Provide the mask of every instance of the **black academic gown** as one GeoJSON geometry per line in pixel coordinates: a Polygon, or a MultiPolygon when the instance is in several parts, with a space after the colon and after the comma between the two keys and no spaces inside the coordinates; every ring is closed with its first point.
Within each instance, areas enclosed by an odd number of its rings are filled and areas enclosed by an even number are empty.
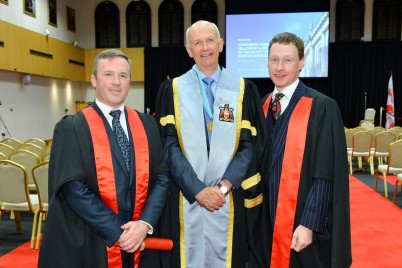
{"type": "MultiPolygon", "coordinates": [[[[241,129],[240,142],[247,141],[253,145],[253,155],[247,171],[241,170],[239,172],[245,172],[245,179],[257,174],[259,170],[259,162],[264,148],[265,136],[264,121],[257,88],[251,81],[245,80],[245,90],[243,102],[243,120],[251,121],[251,125],[257,129],[257,136],[252,136],[250,131],[246,129],[241,129]]],[[[261,194],[261,188],[254,186],[245,190],[241,187],[233,193],[234,209],[234,221],[232,261],[232,267],[244,268],[248,259],[248,243],[246,243],[248,230],[246,220],[246,215],[251,209],[245,209],[244,203],[245,199],[251,199],[261,194]]],[[[179,205],[179,196],[181,187],[176,180],[175,182],[170,184],[170,192],[168,202],[162,217],[163,221],[162,228],[163,236],[169,235],[174,241],[173,251],[169,252],[165,252],[163,267],[170,267],[175,268],[180,267],[180,238],[179,205]]],[[[157,98],[156,105],[156,119],[159,124],[159,119],[169,115],[174,115],[172,80],[166,80],[160,87],[157,98]]],[[[163,140],[168,136],[173,137],[178,140],[176,130],[174,124],[168,124],[165,126],[160,126],[160,130],[163,140]]],[[[181,174],[172,174],[171,178],[174,180],[175,176],[188,177],[181,174]]],[[[188,199],[190,203],[196,201],[183,194],[188,199]]],[[[232,162],[229,166],[235,167],[232,162]]],[[[188,163],[183,165],[191,165],[188,163]]],[[[183,168],[179,171],[183,172],[183,168]]],[[[254,209],[252,213],[256,213],[254,209]]],[[[204,124],[204,122],[199,123],[204,124]]]]}
{"type": "MultiPolygon", "coordinates": [[[[349,197],[349,186],[346,145],[342,116],[335,101],[313,89],[307,88],[301,81],[296,90],[302,90],[306,92],[304,96],[313,98],[313,102],[308,125],[305,149],[303,157],[293,232],[299,224],[307,198],[310,189],[314,178],[319,178],[331,181],[333,186],[332,203],[329,208],[326,225],[324,233],[313,233],[313,243],[298,253],[291,249],[290,262],[290,267],[330,267],[334,268],[349,267],[351,262],[350,218],[349,197]]],[[[257,249],[259,253],[259,264],[251,267],[270,267],[270,254],[272,246],[272,225],[269,218],[269,192],[267,188],[269,178],[270,152],[272,144],[267,141],[263,161],[262,171],[264,202],[264,216],[263,220],[264,226],[260,225],[262,237],[255,236],[255,240],[260,239],[264,236],[266,243],[257,249]],[[260,255],[267,251],[267,255],[260,255]]]]}
{"type": "MultiPolygon", "coordinates": [[[[90,219],[95,228],[90,228],[88,224],[75,214],[66,202],[61,191],[63,184],[76,180],[82,181],[87,185],[90,192],[100,199],[100,194],[96,174],[94,154],[94,150],[88,124],[82,112],[70,116],[66,116],[56,125],[53,138],[49,172],[49,212],[44,228],[44,233],[40,251],[38,267],[55,268],[71,267],[94,268],[107,267],[106,245],[110,246],[118,239],[122,231],[119,226],[131,220],[134,208],[126,200],[126,195],[117,194],[119,215],[116,215],[113,211],[97,202],[93,206],[97,212],[91,211],[91,215],[98,213],[99,217],[95,216],[90,219]]],[[[166,200],[167,190],[169,186],[168,173],[168,168],[164,160],[162,146],[155,121],[148,115],[138,113],[144,126],[149,145],[150,175],[148,189],[148,197],[140,218],[154,226],[156,237],[158,233],[158,219],[166,200]]],[[[151,250],[146,250],[141,253],[140,267],[160,267],[159,252],[151,250]]],[[[118,171],[121,166],[113,155],[112,160],[114,166],[117,192],[124,191],[123,187],[117,179],[123,175],[118,171]]],[[[111,146],[116,145],[111,129],[98,107],[94,106],[103,119],[107,130],[111,146]]],[[[135,195],[135,188],[125,189],[125,191],[132,199],[135,195]]],[[[135,160],[132,160],[132,181],[135,176],[135,160]]],[[[133,151],[133,140],[131,135],[130,142],[133,151]]],[[[131,262],[133,258],[128,258],[131,262]]]]}

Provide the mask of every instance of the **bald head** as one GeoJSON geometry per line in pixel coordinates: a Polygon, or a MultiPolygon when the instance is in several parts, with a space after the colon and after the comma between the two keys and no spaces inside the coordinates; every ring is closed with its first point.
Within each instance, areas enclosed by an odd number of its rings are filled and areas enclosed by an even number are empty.
{"type": "Polygon", "coordinates": [[[202,20],[200,20],[196,22],[189,27],[186,32],[186,45],[189,45],[190,43],[189,36],[191,33],[193,31],[200,28],[205,27],[210,27],[216,34],[216,39],[219,40],[220,38],[220,33],[218,27],[213,23],[208,21],[202,20]]]}

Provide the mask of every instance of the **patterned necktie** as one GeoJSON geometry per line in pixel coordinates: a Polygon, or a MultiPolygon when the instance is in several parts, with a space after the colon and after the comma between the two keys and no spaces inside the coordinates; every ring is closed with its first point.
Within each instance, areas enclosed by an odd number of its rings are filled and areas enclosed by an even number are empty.
{"type": "Polygon", "coordinates": [[[110,112],[110,114],[113,118],[112,123],[113,130],[115,134],[123,156],[124,161],[126,165],[128,172],[130,172],[130,147],[127,136],[126,135],[121,125],[119,120],[121,112],[120,110],[115,110],[110,112]]]}
{"type": "Polygon", "coordinates": [[[276,122],[279,118],[281,113],[281,108],[280,99],[285,95],[282,93],[278,93],[276,94],[275,95],[274,100],[271,106],[271,110],[273,118],[276,122]]]}
{"type": "Polygon", "coordinates": [[[214,81],[214,79],[210,77],[205,77],[204,79],[203,77],[203,82],[207,85],[206,89],[206,93],[209,103],[211,110],[212,115],[213,113],[213,109],[214,97],[212,91],[212,84],[214,81]]]}

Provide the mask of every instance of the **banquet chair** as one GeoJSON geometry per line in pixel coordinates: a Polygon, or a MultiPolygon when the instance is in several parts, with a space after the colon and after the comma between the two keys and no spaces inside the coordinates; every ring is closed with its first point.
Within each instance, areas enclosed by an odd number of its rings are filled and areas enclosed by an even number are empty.
{"type": "Polygon", "coordinates": [[[41,139],[37,138],[31,138],[29,139],[24,142],[25,144],[28,143],[34,144],[38,146],[43,150],[47,149],[46,148],[46,142],[41,139]]]}
{"type": "Polygon", "coordinates": [[[368,130],[360,126],[353,128],[356,134],[356,132],[357,132],[364,131],[368,130]]]}
{"type": "Polygon", "coordinates": [[[389,144],[388,149],[388,161],[387,165],[379,165],[377,170],[376,171],[375,185],[374,188],[376,192],[377,190],[378,180],[379,174],[382,174],[383,179],[384,183],[384,193],[385,197],[388,197],[387,185],[386,176],[388,174],[393,174],[402,173],[402,140],[399,140],[389,144]]]}
{"type": "Polygon", "coordinates": [[[402,128],[397,126],[395,127],[394,127],[388,130],[388,132],[390,132],[394,134],[395,136],[399,137],[400,134],[402,134],[402,128]]]}
{"type": "Polygon", "coordinates": [[[6,138],[0,143],[6,144],[10,146],[15,150],[17,150],[22,144],[22,142],[14,138],[8,137],[10,138],[6,138]]]}
{"type": "MultiPolygon", "coordinates": [[[[371,145],[373,137],[371,134],[364,131],[361,131],[354,134],[353,133],[352,140],[352,149],[348,151],[348,160],[350,168],[350,174],[353,174],[353,158],[357,158],[358,160],[358,164],[359,168],[362,168],[362,158],[365,158],[367,160],[366,163],[369,162],[370,153],[371,149],[371,145]]],[[[370,170],[372,170],[372,168],[370,165],[370,170]]]]}
{"type": "Polygon", "coordinates": [[[43,151],[42,147],[39,146],[35,144],[31,143],[25,143],[18,149],[21,149],[29,151],[33,153],[38,156],[38,157],[41,161],[43,157],[43,151]]]}
{"type": "Polygon", "coordinates": [[[372,129],[374,129],[375,126],[373,122],[371,121],[364,121],[360,123],[360,127],[362,127],[367,130],[372,129]]]}
{"type": "MultiPolygon", "coordinates": [[[[376,157],[379,165],[383,165],[383,159],[388,157],[388,148],[389,144],[395,141],[396,139],[395,135],[386,131],[384,131],[379,133],[374,136],[374,147],[371,152],[370,157],[370,161],[372,161],[372,166],[374,166],[374,161],[376,157]]],[[[371,173],[374,174],[374,172],[371,173]]]]}
{"type": "Polygon", "coordinates": [[[352,150],[352,137],[354,133],[357,133],[352,129],[346,129],[345,132],[346,142],[347,146],[347,150],[350,151],[352,150]]]}
{"type": "Polygon", "coordinates": [[[365,131],[373,135],[373,137],[377,134],[383,131],[386,131],[381,129],[381,128],[371,128],[373,129],[368,129],[365,131]]]}
{"type": "Polygon", "coordinates": [[[362,131],[367,131],[364,128],[360,127],[354,127],[356,128],[345,129],[345,133],[347,146],[348,151],[350,151],[352,148],[352,136],[356,133],[362,131]]]}
{"type": "Polygon", "coordinates": [[[365,110],[364,119],[361,121],[369,121],[374,122],[376,111],[376,110],[372,108],[368,108],[365,110]]]}
{"type": "Polygon", "coordinates": [[[39,247],[40,238],[42,226],[42,222],[46,217],[48,209],[48,177],[49,161],[44,161],[35,166],[32,170],[32,174],[37,190],[38,197],[39,203],[39,208],[35,212],[33,225],[36,226],[36,238],[33,237],[31,240],[31,248],[33,248],[35,238],[36,240],[35,249],[38,249],[39,247]]]}
{"type": "MultiPolygon", "coordinates": [[[[34,213],[39,207],[38,198],[37,194],[30,194],[28,188],[27,174],[25,170],[21,165],[9,160],[0,160],[0,217],[1,220],[1,215],[8,211],[13,211],[15,216],[16,231],[19,234],[23,233],[21,222],[21,217],[20,213],[21,211],[34,213]]],[[[35,235],[35,230],[33,226],[32,231],[31,238],[35,235]]]]}
{"type": "Polygon", "coordinates": [[[401,183],[401,188],[402,186],[402,173],[401,173],[397,175],[397,177],[394,190],[393,202],[395,205],[396,201],[396,196],[398,188],[398,183],[401,183]]]}
{"type": "Polygon", "coordinates": [[[8,158],[9,155],[14,152],[13,146],[12,148],[11,146],[6,144],[0,143],[0,152],[2,153],[8,158]]]}
{"type": "Polygon", "coordinates": [[[375,129],[377,129],[381,131],[386,131],[386,129],[384,127],[380,126],[375,126],[375,129]]]}
{"type": "Polygon", "coordinates": [[[8,158],[5,156],[6,155],[0,152],[0,160],[4,160],[8,158]]]}
{"type": "Polygon", "coordinates": [[[32,173],[32,168],[37,165],[40,161],[39,157],[35,154],[29,151],[21,149],[19,149],[13,153],[9,156],[9,160],[13,161],[19,164],[24,168],[27,173],[28,183],[28,189],[32,192],[36,192],[37,189],[33,180],[32,173]]]}

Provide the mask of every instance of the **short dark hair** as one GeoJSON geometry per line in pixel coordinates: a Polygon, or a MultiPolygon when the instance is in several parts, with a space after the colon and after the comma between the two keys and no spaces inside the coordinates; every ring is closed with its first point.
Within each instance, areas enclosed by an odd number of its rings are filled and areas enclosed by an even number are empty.
{"type": "Polygon", "coordinates": [[[298,51],[299,58],[300,60],[304,58],[304,44],[303,40],[294,34],[287,32],[283,32],[285,33],[282,33],[275,35],[269,44],[269,48],[268,53],[269,53],[271,47],[274,43],[285,44],[291,44],[295,45],[298,51]]]}
{"type": "Polygon", "coordinates": [[[97,68],[98,64],[101,59],[118,57],[122,57],[122,58],[126,59],[129,65],[129,73],[131,77],[131,61],[128,56],[121,51],[116,49],[108,49],[110,50],[105,50],[101,52],[95,57],[93,69],[93,73],[96,78],[97,76],[97,68]]]}

